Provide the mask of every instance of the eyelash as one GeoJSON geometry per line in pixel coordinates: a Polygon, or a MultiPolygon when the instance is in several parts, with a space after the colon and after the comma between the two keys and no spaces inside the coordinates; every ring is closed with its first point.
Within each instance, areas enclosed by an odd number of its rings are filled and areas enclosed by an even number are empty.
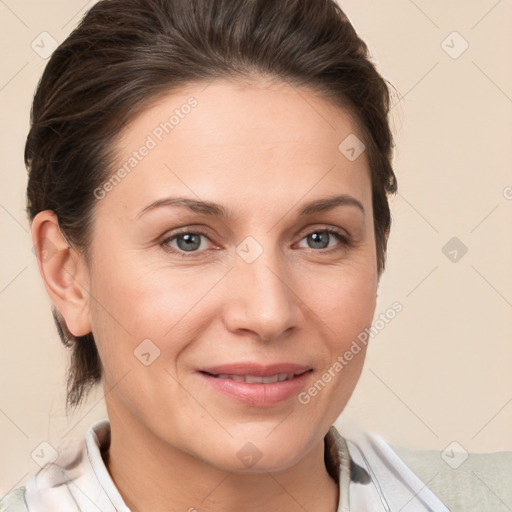
{"type": "MultiPolygon", "coordinates": [[[[351,237],[340,230],[325,227],[327,228],[316,229],[306,233],[302,236],[301,240],[314,233],[328,233],[335,236],[341,244],[340,246],[322,249],[318,249],[308,248],[312,251],[320,253],[327,254],[349,248],[353,246],[353,241],[351,237]]],[[[168,244],[177,237],[185,234],[198,235],[202,235],[210,240],[206,231],[200,228],[194,228],[194,230],[185,230],[175,233],[170,236],[165,238],[160,244],[163,249],[167,252],[178,255],[185,258],[192,257],[199,257],[209,250],[199,251],[190,251],[188,252],[171,248],[168,244]]]]}

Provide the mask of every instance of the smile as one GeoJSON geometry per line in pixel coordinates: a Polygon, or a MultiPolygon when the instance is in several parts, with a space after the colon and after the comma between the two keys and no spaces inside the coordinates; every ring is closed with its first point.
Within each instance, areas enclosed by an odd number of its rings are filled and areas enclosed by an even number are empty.
{"type": "Polygon", "coordinates": [[[267,407],[287,403],[298,395],[305,387],[313,372],[312,368],[308,366],[295,364],[287,364],[261,365],[250,363],[236,363],[227,365],[199,369],[198,374],[204,383],[221,399],[227,398],[231,401],[254,407],[267,407]]]}
{"type": "Polygon", "coordinates": [[[264,377],[251,375],[230,375],[226,374],[212,375],[213,377],[221,379],[230,379],[241,382],[252,383],[260,383],[267,384],[286,381],[294,378],[297,375],[293,373],[279,373],[274,375],[264,377]]]}

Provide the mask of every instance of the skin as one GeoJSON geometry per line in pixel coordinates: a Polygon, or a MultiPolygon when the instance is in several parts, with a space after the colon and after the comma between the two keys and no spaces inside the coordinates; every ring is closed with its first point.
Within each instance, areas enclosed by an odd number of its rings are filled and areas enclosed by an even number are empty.
{"type": "Polygon", "coordinates": [[[296,396],[269,407],[239,403],[213,389],[197,374],[197,367],[243,361],[304,363],[313,368],[304,390],[315,383],[373,320],[378,287],[370,177],[366,153],[350,162],[337,148],[350,133],[364,139],[347,113],[309,91],[259,79],[247,83],[220,81],[190,86],[161,98],[128,125],[116,145],[118,166],[122,166],[158,124],[193,96],[199,103],[123,180],[95,204],[91,266],[62,238],[55,215],[48,210],[37,215],[32,227],[34,245],[41,246],[51,240],[56,252],[51,258],[38,260],[46,288],[74,336],[93,332],[101,358],[106,405],[112,428],[111,446],[105,461],[108,469],[130,510],[267,511],[336,511],[339,489],[325,468],[323,437],[347,403],[357,383],[365,357],[364,347],[307,405],[299,402],[296,396]],[[175,206],[159,208],[137,217],[146,206],[170,195],[219,203],[232,212],[232,218],[220,219],[175,206]],[[353,206],[340,206],[300,218],[296,214],[304,203],[346,193],[362,203],[365,214],[353,206]],[[194,226],[206,230],[192,256],[172,237],[180,227],[194,233],[194,226]],[[251,264],[244,260],[235,250],[250,235],[264,250],[251,264]],[[147,338],[159,348],[161,354],[147,367],[133,353],[147,338]],[[236,455],[250,441],[262,456],[250,469],[236,455]],[[323,232],[328,227],[349,233],[353,240],[351,247],[323,232]],[[328,248],[317,246],[308,234],[322,232],[328,248]]]}

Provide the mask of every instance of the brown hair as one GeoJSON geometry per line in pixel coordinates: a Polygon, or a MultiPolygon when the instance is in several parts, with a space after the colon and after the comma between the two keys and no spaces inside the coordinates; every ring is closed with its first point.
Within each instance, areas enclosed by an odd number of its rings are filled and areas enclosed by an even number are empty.
{"type": "MultiPolygon", "coordinates": [[[[308,88],[352,113],[364,138],[370,165],[378,276],[384,271],[387,241],[392,221],[386,194],[397,192],[397,182],[391,164],[393,142],[388,120],[390,97],[387,85],[371,61],[366,44],[359,38],[349,20],[334,0],[101,0],[90,9],[78,26],[54,52],[45,69],[36,91],[31,112],[31,126],[25,146],[25,163],[29,172],[27,191],[27,210],[30,222],[39,211],[54,210],[65,238],[89,260],[87,250],[91,235],[95,198],[93,191],[107,179],[114,165],[113,143],[123,127],[154,100],[182,86],[216,78],[234,79],[255,76],[266,76],[308,88]]],[[[62,342],[72,350],[67,385],[67,407],[77,407],[93,386],[101,381],[101,364],[92,333],[77,338],[71,334],[58,310],[54,306],[52,311],[62,342]]]]}

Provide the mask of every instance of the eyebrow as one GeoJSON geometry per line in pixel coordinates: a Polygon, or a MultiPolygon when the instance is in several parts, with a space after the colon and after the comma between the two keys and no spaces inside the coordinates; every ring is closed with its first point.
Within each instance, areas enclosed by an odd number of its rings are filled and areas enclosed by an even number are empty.
{"type": "MultiPolygon", "coordinates": [[[[176,206],[189,209],[194,212],[223,219],[229,219],[234,215],[227,209],[221,205],[213,202],[180,197],[168,197],[156,201],[147,206],[136,215],[136,219],[149,212],[162,207],[176,206]]],[[[321,212],[327,211],[339,206],[350,206],[357,207],[365,217],[365,210],[361,202],[352,196],[345,194],[335,196],[316,200],[304,204],[298,213],[299,217],[310,215],[321,212]]]]}

